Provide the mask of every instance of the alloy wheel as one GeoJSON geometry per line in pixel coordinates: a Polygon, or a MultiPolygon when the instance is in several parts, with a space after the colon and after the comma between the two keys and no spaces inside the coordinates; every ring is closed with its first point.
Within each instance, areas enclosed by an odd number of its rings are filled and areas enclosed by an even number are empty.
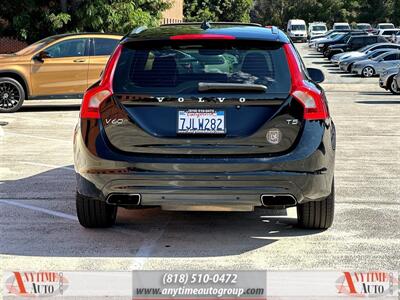
{"type": "Polygon", "coordinates": [[[374,74],[374,69],[371,67],[365,67],[362,72],[363,72],[363,76],[368,77],[372,77],[374,74]]]}
{"type": "Polygon", "coordinates": [[[0,108],[7,109],[11,109],[16,106],[17,106],[21,99],[21,96],[17,86],[10,82],[0,82],[0,108]]]}

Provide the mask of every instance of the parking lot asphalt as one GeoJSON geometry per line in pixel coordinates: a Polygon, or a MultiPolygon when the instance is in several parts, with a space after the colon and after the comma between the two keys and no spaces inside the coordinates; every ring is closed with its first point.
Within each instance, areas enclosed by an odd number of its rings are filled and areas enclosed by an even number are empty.
{"type": "Polygon", "coordinates": [[[337,127],[336,192],[336,215],[333,227],[325,231],[302,230],[296,227],[296,210],[278,211],[259,210],[253,213],[220,213],[166,212],[156,208],[139,210],[119,209],[117,225],[110,229],[87,230],[78,225],[75,212],[75,182],[72,152],[72,132],[79,113],[79,101],[66,100],[38,101],[27,102],[19,113],[0,114],[0,270],[108,270],[159,269],[275,269],[298,270],[302,269],[363,270],[400,270],[400,117],[400,96],[395,96],[379,88],[377,78],[365,79],[342,73],[304,44],[296,44],[308,67],[322,68],[326,76],[325,86],[330,106],[330,110],[337,127]]]}

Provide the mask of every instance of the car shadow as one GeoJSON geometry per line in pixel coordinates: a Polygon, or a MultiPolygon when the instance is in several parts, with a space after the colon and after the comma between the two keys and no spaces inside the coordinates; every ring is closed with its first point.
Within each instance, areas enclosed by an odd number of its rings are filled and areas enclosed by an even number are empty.
{"type": "Polygon", "coordinates": [[[368,104],[372,105],[381,104],[391,105],[396,104],[400,104],[400,100],[396,101],[396,100],[391,101],[387,101],[383,100],[384,101],[356,101],[356,103],[363,104],[368,104]]]}
{"type": "Polygon", "coordinates": [[[75,174],[71,166],[65,166],[36,174],[32,176],[16,180],[5,180],[0,185],[0,254],[13,255],[53,257],[199,257],[236,255],[268,246],[281,239],[318,234],[323,231],[302,229],[296,226],[297,218],[288,216],[285,210],[274,210],[258,209],[253,212],[185,212],[164,211],[159,208],[138,209],[134,210],[119,209],[116,226],[108,229],[86,229],[80,226],[76,218],[75,203],[75,174]]]}
{"type": "Polygon", "coordinates": [[[323,55],[321,54],[318,55],[318,54],[314,55],[307,55],[302,57],[305,58],[314,59],[317,58],[323,58],[323,55]]]}
{"type": "Polygon", "coordinates": [[[356,74],[350,74],[346,72],[343,72],[341,76],[341,77],[352,78],[362,78],[360,75],[356,74]]]}
{"type": "Polygon", "coordinates": [[[329,70],[327,71],[331,74],[337,74],[342,75],[347,74],[345,72],[341,71],[337,71],[337,69],[335,70],[329,70]]]}
{"type": "Polygon", "coordinates": [[[323,67],[331,67],[335,65],[331,63],[328,62],[330,61],[319,61],[317,62],[313,61],[312,64],[323,65],[323,67]]]}
{"type": "MultiPolygon", "coordinates": [[[[394,97],[399,96],[393,94],[389,91],[382,91],[378,92],[370,91],[363,91],[359,92],[360,95],[375,96],[389,96],[394,97]]],[[[376,101],[379,102],[381,101],[376,101]]]]}

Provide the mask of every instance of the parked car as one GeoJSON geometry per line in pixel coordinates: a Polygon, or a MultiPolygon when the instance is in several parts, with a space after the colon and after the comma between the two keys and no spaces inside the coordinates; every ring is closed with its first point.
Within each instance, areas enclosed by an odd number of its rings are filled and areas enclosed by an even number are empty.
{"type": "Polygon", "coordinates": [[[304,20],[294,19],[292,19],[288,21],[287,29],[287,33],[289,37],[290,37],[292,41],[297,41],[306,42],[307,40],[307,31],[306,24],[304,20]]]}
{"type": "Polygon", "coordinates": [[[40,97],[81,96],[87,88],[97,81],[110,55],[122,37],[117,35],[90,33],[82,34],[65,34],[48,37],[33,44],[14,54],[8,55],[0,55],[0,100],[0,112],[14,112],[18,110],[26,99],[35,99],[40,97]]]}
{"type": "Polygon", "coordinates": [[[351,36],[355,36],[368,35],[368,33],[364,31],[361,31],[356,30],[352,31],[345,32],[341,35],[336,37],[336,38],[326,41],[324,41],[318,42],[317,47],[317,51],[323,53],[327,50],[329,46],[336,44],[340,44],[347,43],[351,36]]]}
{"type": "Polygon", "coordinates": [[[100,81],[86,91],[82,102],[80,116],[74,132],[74,156],[77,179],[76,207],[79,223],[85,227],[107,227],[115,224],[118,207],[137,208],[157,205],[166,210],[217,210],[252,211],[254,207],[297,207],[299,225],[306,228],[320,229],[331,227],[334,214],[334,189],[335,127],[331,118],[323,89],[317,84],[325,78],[319,69],[310,69],[305,74],[301,60],[287,35],[275,27],[269,28],[248,24],[206,23],[183,23],[138,31],[125,37],[112,55],[100,81]],[[204,67],[200,69],[177,69],[181,58],[187,55],[193,56],[193,62],[204,67]],[[227,57],[231,67],[218,71],[212,66],[220,61],[219,56],[227,57]]]}
{"type": "MultiPolygon", "coordinates": [[[[318,42],[325,41],[325,39],[329,39],[328,40],[332,39],[336,36],[344,34],[353,31],[351,30],[329,30],[326,34],[319,36],[315,36],[309,39],[309,47],[316,47],[316,45],[318,42]]],[[[364,31],[359,31],[362,32],[364,31]]]]}
{"type": "Polygon", "coordinates": [[[334,64],[338,65],[341,60],[344,59],[352,57],[357,57],[365,55],[370,49],[373,49],[379,45],[383,45],[387,44],[390,45],[394,45],[391,43],[380,43],[378,44],[368,45],[358,50],[354,51],[345,52],[336,54],[332,56],[331,61],[334,64]]]}
{"type": "Polygon", "coordinates": [[[309,37],[310,42],[314,40],[322,38],[326,38],[332,34],[337,33],[337,31],[335,31],[331,29],[330,31],[329,29],[326,33],[319,36],[314,36],[310,38],[309,37]]]}
{"type": "Polygon", "coordinates": [[[388,40],[386,41],[390,41],[393,35],[398,35],[400,31],[400,29],[382,29],[378,31],[377,35],[384,37],[388,40]]]}
{"type": "Polygon", "coordinates": [[[398,95],[400,92],[397,87],[397,83],[396,82],[395,77],[399,72],[399,67],[400,65],[396,65],[398,66],[391,67],[387,69],[383,70],[383,71],[380,75],[379,83],[380,87],[386,89],[384,90],[389,90],[394,94],[398,95]]]}
{"type": "Polygon", "coordinates": [[[308,38],[310,39],[314,37],[321,36],[325,35],[326,34],[328,30],[327,29],[326,23],[320,22],[313,22],[308,25],[308,38]]]}
{"type": "MultiPolygon", "coordinates": [[[[393,47],[392,49],[388,48],[379,48],[372,51],[368,51],[364,52],[362,56],[354,56],[340,59],[339,64],[339,68],[344,71],[347,72],[352,72],[352,70],[353,64],[359,61],[376,58],[382,54],[393,50],[393,47]]],[[[400,47],[396,49],[400,49],[400,47]]]]}
{"type": "Polygon", "coordinates": [[[376,27],[374,27],[378,30],[387,29],[394,29],[395,27],[393,23],[378,23],[376,27]]]}
{"type": "Polygon", "coordinates": [[[400,63],[400,50],[393,50],[384,53],[379,56],[374,58],[361,61],[354,63],[352,69],[352,73],[360,75],[364,77],[371,77],[375,75],[379,75],[385,68],[391,67],[400,63]]]}
{"type": "Polygon", "coordinates": [[[309,40],[309,47],[314,48],[316,48],[316,46],[318,43],[322,43],[326,41],[330,41],[331,40],[337,36],[342,35],[345,33],[343,32],[331,31],[331,32],[319,37],[314,37],[309,40]]]}
{"type": "Polygon", "coordinates": [[[354,51],[362,48],[366,46],[378,43],[383,43],[388,41],[384,38],[384,37],[372,35],[365,35],[363,36],[351,36],[346,42],[342,44],[338,44],[330,45],[324,53],[324,56],[328,58],[329,59],[331,59],[333,55],[340,53],[351,51],[354,51]]]}
{"type": "Polygon", "coordinates": [[[351,25],[350,27],[349,23],[334,23],[333,27],[331,28],[334,30],[351,30],[351,25]]]}
{"type": "Polygon", "coordinates": [[[373,30],[372,26],[370,25],[372,24],[366,23],[358,23],[355,25],[355,29],[362,30],[369,32],[372,32],[373,30]]]}

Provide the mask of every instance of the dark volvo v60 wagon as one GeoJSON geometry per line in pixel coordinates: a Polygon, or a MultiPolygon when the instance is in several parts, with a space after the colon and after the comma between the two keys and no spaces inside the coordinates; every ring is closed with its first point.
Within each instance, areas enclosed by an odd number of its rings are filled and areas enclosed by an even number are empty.
{"type": "Polygon", "coordinates": [[[123,38],[110,58],[100,81],[87,89],[82,103],[79,122],[76,127],[74,137],[74,152],[77,177],[77,212],[80,223],[86,227],[106,227],[115,224],[117,207],[134,208],[157,206],[168,210],[252,211],[256,207],[282,208],[297,206],[299,225],[306,228],[329,228],[333,222],[334,206],[335,127],[330,116],[324,92],[318,84],[325,78],[318,69],[306,69],[298,53],[286,35],[275,27],[266,28],[255,24],[218,23],[184,23],[149,29],[140,28],[123,38]]]}

